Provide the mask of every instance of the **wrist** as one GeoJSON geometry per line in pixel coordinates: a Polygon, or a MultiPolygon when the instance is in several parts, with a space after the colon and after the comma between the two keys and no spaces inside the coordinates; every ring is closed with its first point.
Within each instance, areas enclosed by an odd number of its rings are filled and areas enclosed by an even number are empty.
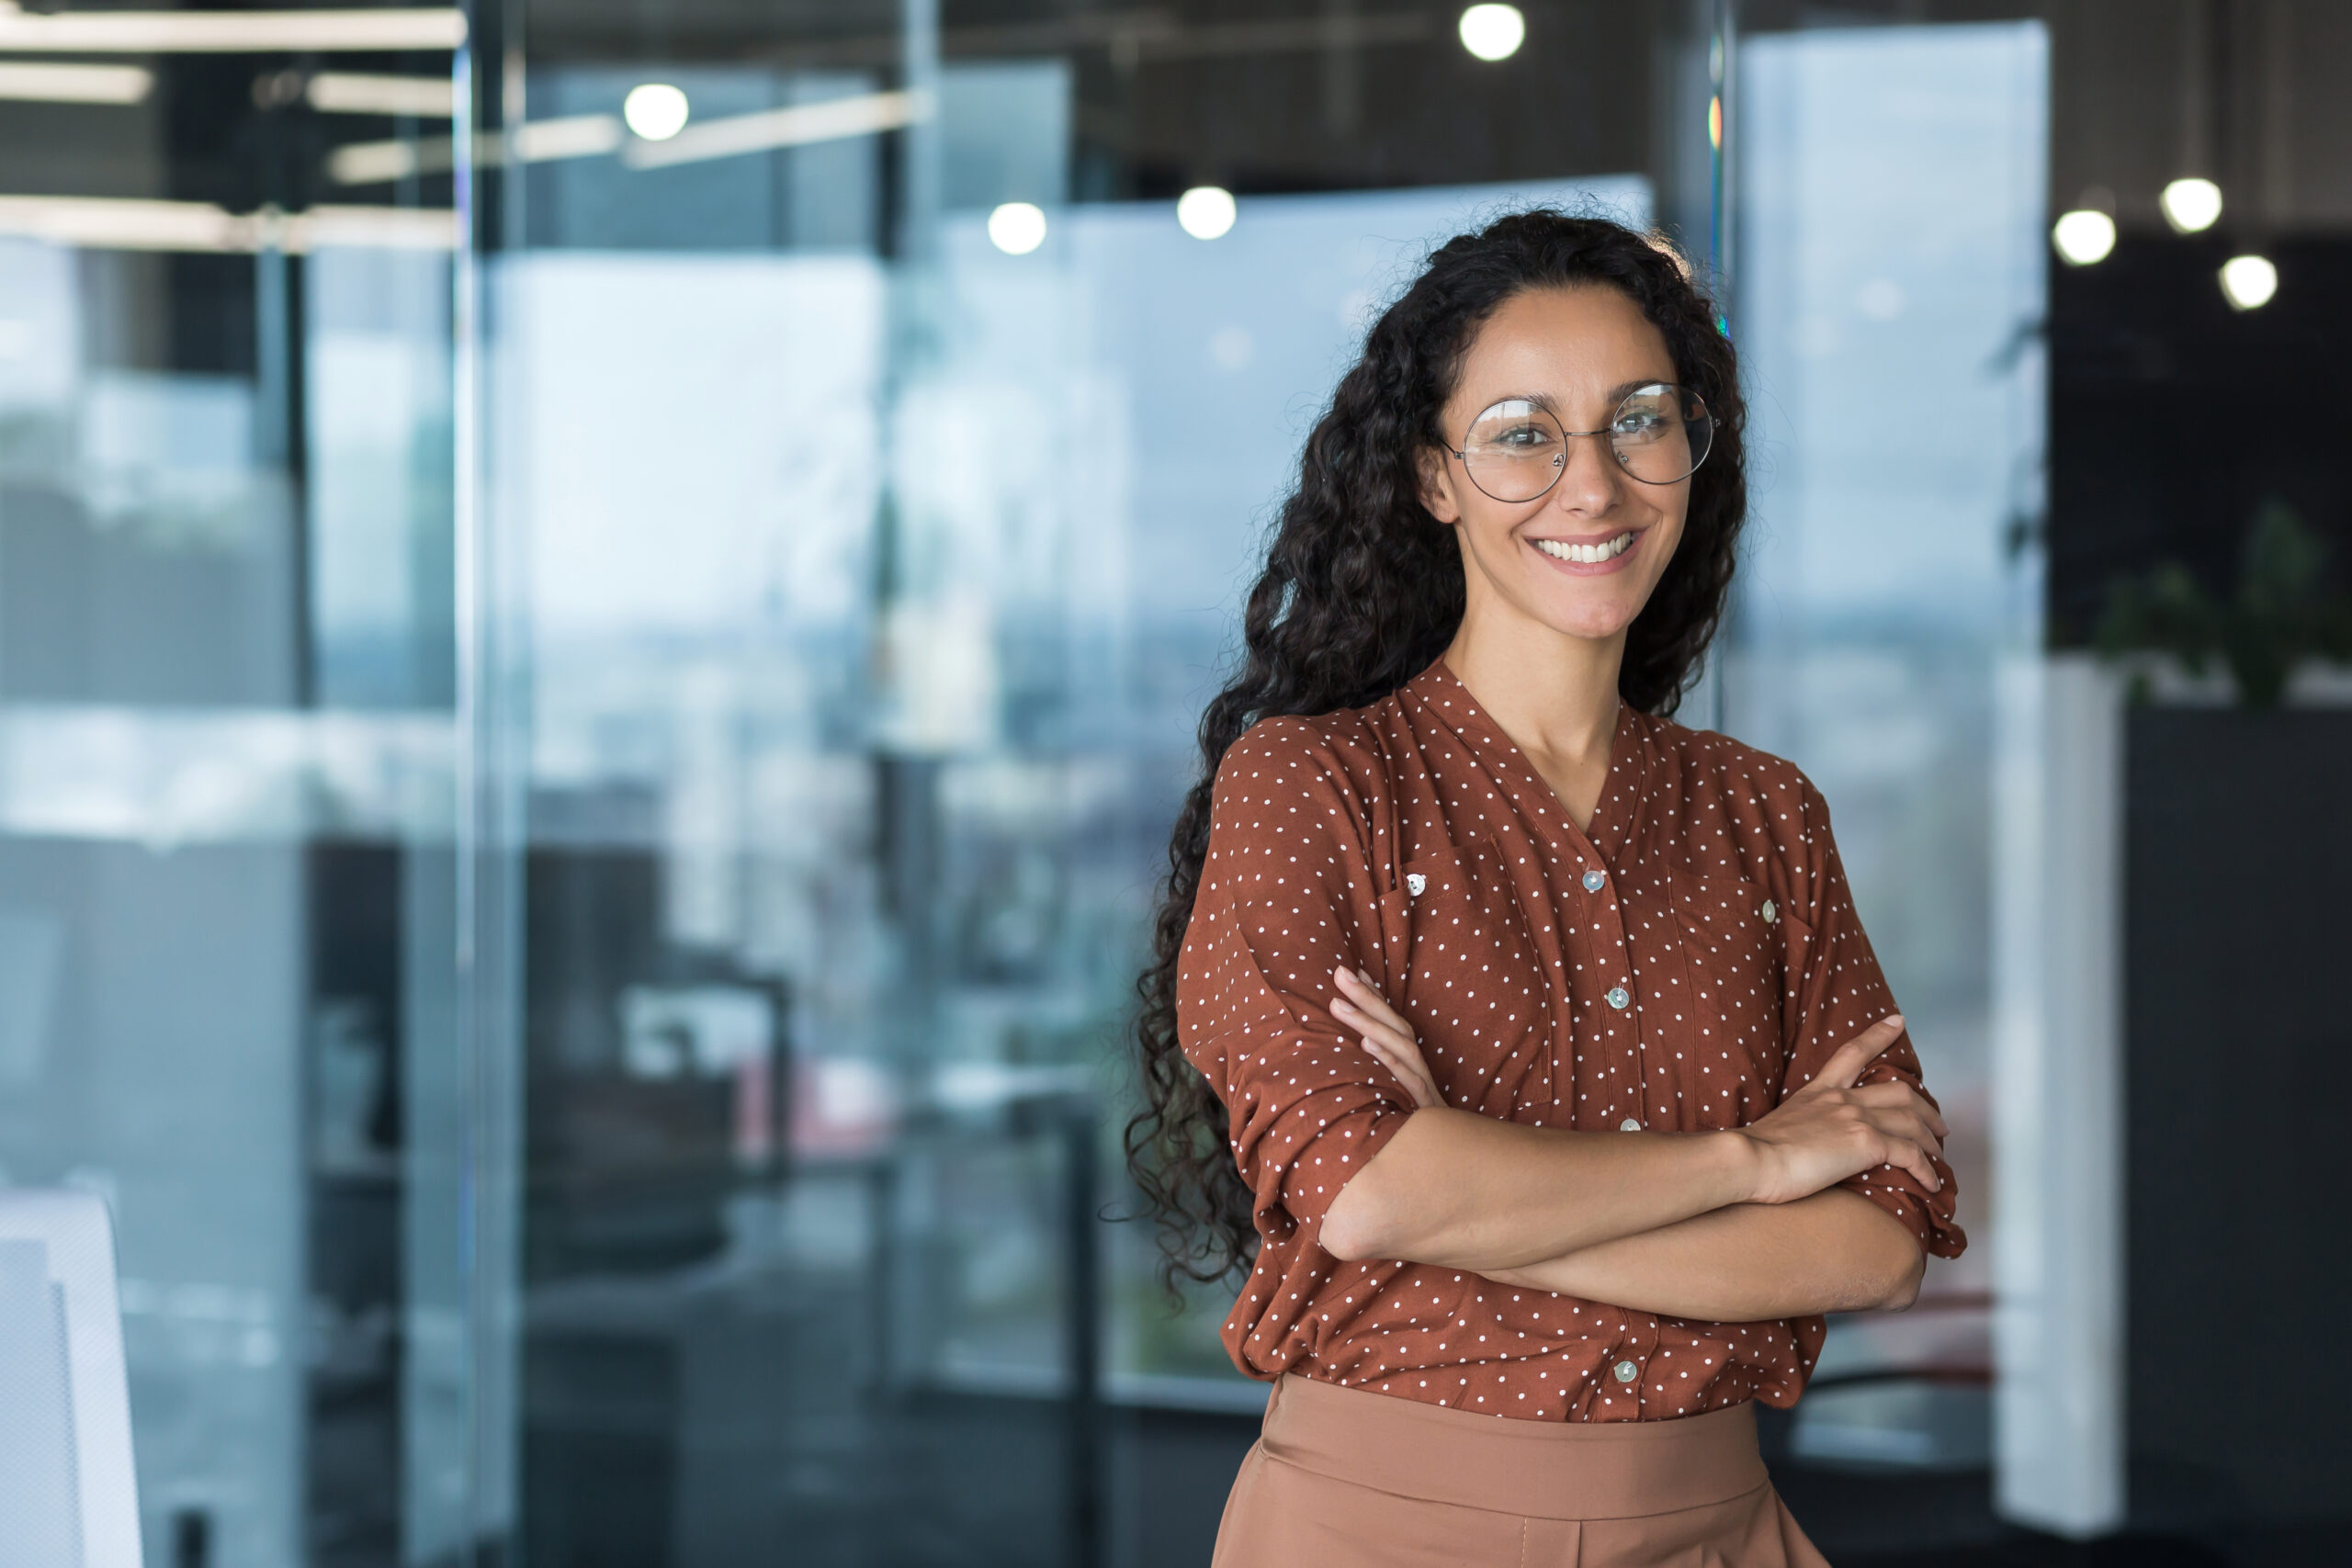
{"type": "Polygon", "coordinates": [[[1760,1201],[1766,1186],[1765,1168],[1767,1163],[1764,1147],[1744,1129],[1730,1129],[1708,1134],[1719,1179],[1723,1185],[1723,1205],[1760,1201]]]}

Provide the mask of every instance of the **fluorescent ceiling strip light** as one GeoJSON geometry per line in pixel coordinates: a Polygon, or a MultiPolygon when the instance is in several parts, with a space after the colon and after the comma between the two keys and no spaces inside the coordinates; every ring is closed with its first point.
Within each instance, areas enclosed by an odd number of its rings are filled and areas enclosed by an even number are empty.
{"type": "MultiPolygon", "coordinates": [[[[609,153],[619,148],[625,139],[625,128],[618,117],[606,114],[592,114],[524,122],[513,130],[514,152],[520,162],[534,163],[609,153]]],[[[500,158],[494,137],[485,136],[481,154],[482,162],[494,163],[500,158]]]]}
{"type": "Polygon", "coordinates": [[[691,123],[675,136],[658,142],[637,141],[624,150],[624,162],[636,168],[653,168],[878,133],[902,128],[931,116],[930,96],[920,90],[896,90],[691,123]]]}
{"type": "Polygon", "coordinates": [[[454,209],[320,205],[287,218],[286,250],[299,252],[340,248],[447,252],[459,248],[463,235],[458,215],[454,209]]]}
{"type": "Polygon", "coordinates": [[[0,51],[25,53],[297,53],[350,51],[447,51],[458,48],[466,39],[465,15],[458,9],[183,11],[80,11],[51,14],[27,13],[10,5],[0,7],[0,51]]]}
{"type": "Polygon", "coordinates": [[[0,100],[115,105],[134,105],[146,99],[153,85],[153,73],[138,65],[62,64],[0,62],[0,100]]]}
{"type": "Polygon", "coordinates": [[[382,74],[321,73],[311,77],[304,90],[309,106],[317,112],[411,117],[441,119],[452,118],[456,107],[455,84],[450,78],[382,74]]]}
{"type": "Polygon", "coordinates": [[[327,173],[334,183],[345,186],[385,184],[427,173],[446,173],[454,167],[454,142],[449,137],[426,139],[395,140],[349,143],[331,151],[327,160],[327,173]]]}
{"type": "Polygon", "coordinates": [[[85,249],[249,254],[269,247],[293,254],[332,247],[452,251],[462,240],[457,213],[448,209],[322,205],[293,215],[270,212],[234,214],[209,203],[126,198],[0,196],[0,233],[85,249]]]}
{"type": "MultiPolygon", "coordinates": [[[[350,186],[387,183],[424,174],[447,173],[454,166],[455,141],[449,137],[346,143],[328,154],[328,177],[337,184],[350,186]]],[[[620,146],[626,135],[620,119],[611,115],[586,115],[528,122],[515,129],[513,139],[518,161],[526,164],[610,153],[620,146]]],[[[476,163],[483,166],[496,166],[505,160],[505,141],[498,133],[484,132],[476,141],[476,163]]]]}
{"type": "Polygon", "coordinates": [[[231,252],[253,248],[240,243],[239,220],[220,207],[207,203],[122,198],[0,196],[0,232],[83,248],[149,251],[231,252]]]}
{"type": "MultiPolygon", "coordinates": [[[[922,92],[903,89],[698,122],[662,143],[629,139],[620,118],[604,113],[526,122],[512,130],[513,154],[522,164],[604,155],[619,150],[633,168],[660,167],[877,133],[900,128],[929,116],[931,99],[922,92]]],[[[421,175],[447,172],[454,165],[455,143],[449,137],[350,142],[330,152],[326,164],[331,181],[345,186],[383,184],[421,175]]],[[[506,142],[496,133],[483,133],[476,142],[476,163],[493,167],[505,160],[506,142]]]]}

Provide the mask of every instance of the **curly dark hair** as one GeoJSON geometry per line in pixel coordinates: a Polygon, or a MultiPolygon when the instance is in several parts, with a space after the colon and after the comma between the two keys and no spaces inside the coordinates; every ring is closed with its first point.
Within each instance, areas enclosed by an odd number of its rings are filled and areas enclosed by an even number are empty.
{"type": "Polygon", "coordinates": [[[1363,351],[1306,441],[1297,486],[1283,505],[1243,616],[1244,658],[1199,724],[1202,769],[1175,821],[1136,1035],[1145,1102],[1125,1130],[1129,1169],[1159,1221],[1165,1283],[1215,1280],[1245,1269],[1254,1251],[1253,1200],[1228,1151],[1226,1109],[1180,1049],[1175,998],[1178,963],[1208,849],[1214,778],[1224,753],[1251,725],[1267,716],[1327,713],[1376,703],[1427,668],[1452,641],[1464,608],[1464,570],[1453,534],[1422,506],[1419,463],[1428,447],[1449,446],[1439,423],[1476,331],[1505,301],[1528,289],[1598,285],[1621,290],[1662,333],[1680,383],[1702,398],[1715,423],[1712,448],[1693,479],[1683,538],[1652,595],[1629,629],[1619,681],[1623,700],[1641,711],[1672,714],[1700,667],[1723,610],[1747,508],[1741,400],[1734,352],[1708,297],[1663,243],[1607,219],[1536,209],[1510,214],[1439,246],[1419,276],[1369,330],[1363,351]]]}

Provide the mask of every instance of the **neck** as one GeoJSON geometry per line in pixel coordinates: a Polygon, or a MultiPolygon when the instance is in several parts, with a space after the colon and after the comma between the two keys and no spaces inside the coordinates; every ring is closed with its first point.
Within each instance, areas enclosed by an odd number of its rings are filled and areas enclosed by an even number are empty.
{"type": "Polygon", "coordinates": [[[1510,738],[1547,775],[1606,765],[1620,708],[1617,686],[1624,643],[1623,630],[1606,638],[1582,638],[1520,617],[1479,614],[1472,605],[1444,657],[1449,670],[1510,738]]]}

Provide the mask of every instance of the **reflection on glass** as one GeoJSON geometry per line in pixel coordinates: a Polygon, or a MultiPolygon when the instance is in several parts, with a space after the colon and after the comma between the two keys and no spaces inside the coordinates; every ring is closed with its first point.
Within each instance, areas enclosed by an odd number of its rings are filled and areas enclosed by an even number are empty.
{"type": "Polygon", "coordinates": [[[11,328],[0,355],[0,1156],[10,1181],[96,1190],[114,1207],[147,1560],[170,1564],[204,1552],[266,1565],[367,1551],[400,1538],[396,1415],[420,1337],[402,1272],[436,1257],[439,1233],[406,1205],[403,1062],[447,1048],[447,1021],[429,1006],[450,960],[430,930],[432,865],[447,862],[449,747],[449,378],[447,254],[326,249],[305,255],[153,255],[6,238],[0,249],[11,328]],[[125,326],[214,291],[247,329],[141,344],[125,326]]]}
{"type": "Polygon", "coordinates": [[[1838,837],[1860,908],[1946,1113],[1971,1247],[1909,1314],[1836,1322],[1793,1436],[1800,1455],[1962,1468],[1987,1463],[1991,1229],[1987,1212],[1994,674],[2014,628],[2015,527],[2040,509],[2046,47],[2039,24],[1808,31],[1752,39],[1742,52],[1747,169],[1737,314],[1761,470],[1725,682],[1725,728],[1801,764],[1836,806],[1838,837]]]}
{"type": "MultiPolygon", "coordinates": [[[[485,10],[453,88],[449,55],[157,56],[137,101],[1,106],[0,143],[0,1166],[8,1180],[101,1190],[116,1205],[148,1562],[374,1567],[503,1552],[537,1563],[811,1562],[1101,1561],[1106,1543],[1214,1527],[1214,1506],[1138,1492],[1145,1415],[1254,1409],[1215,1340],[1219,1307],[1170,1315],[1108,1170],[1141,923],[1251,543],[1351,344],[1421,243],[1511,199],[1589,199],[1640,220],[1649,184],[1564,173],[1646,167],[1648,70],[1566,139],[1494,104],[1490,152],[1425,159],[1407,114],[1456,124],[1430,72],[1507,73],[1453,49],[1448,17],[1175,19],[1129,30],[1041,14],[1007,48],[917,6],[763,28],[694,59],[645,58],[556,6],[516,39],[485,10]],[[1153,152],[1161,87],[1197,99],[1194,61],[1307,83],[1306,118],[1246,116],[1261,170],[1153,152]]],[[[1232,1424],[1177,1433],[1212,1472],[1232,1424]]],[[[1648,22],[1614,26],[1615,52],[1647,59],[1648,22]]]]}
{"type": "MultiPolygon", "coordinates": [[[[778,1521],[842,1531],[842,1551],[917,1552],[925,1530],[999,1534],[1100,1484],[1091,1409],[1125,1400],[1254,1411],[1264,1393],[1234,1373],[1215,1335],[1223,1303],[1176,1317],[1159,1295],[1149,1235],[1097,1225],[1145,910],[1255,526],[1283,487],[1296,442],[1379,296],[1419,247],[1506,196],[1646,209],[1646,188],[1632,178],[1603,186],[1261,199],[1205,254],[1163,202],[1059,208],[1036,254],[1010,255],[990,230],[992,185],[944,216],[912,330],[903,277],[870,257],[822,250],[739,255],[551,247],[501,264],[503,339],[532,572],[524,1535],[535,1557],[569,1562],[599,1529],[689,1529],[712,1550],[778,1521]],[[996,1460],[1022,1464],[974,1493],[890,1457],[947,1442],[955,1421],[989,1436],[934,1460],[976,1487],[996,1460]],[[749,1472],[810,1475],[808,1488],[717,1489],[695,1445],[749,1472]]],[[[1059,92],[1055,73],[1010,80],[1059,92]]]]}

